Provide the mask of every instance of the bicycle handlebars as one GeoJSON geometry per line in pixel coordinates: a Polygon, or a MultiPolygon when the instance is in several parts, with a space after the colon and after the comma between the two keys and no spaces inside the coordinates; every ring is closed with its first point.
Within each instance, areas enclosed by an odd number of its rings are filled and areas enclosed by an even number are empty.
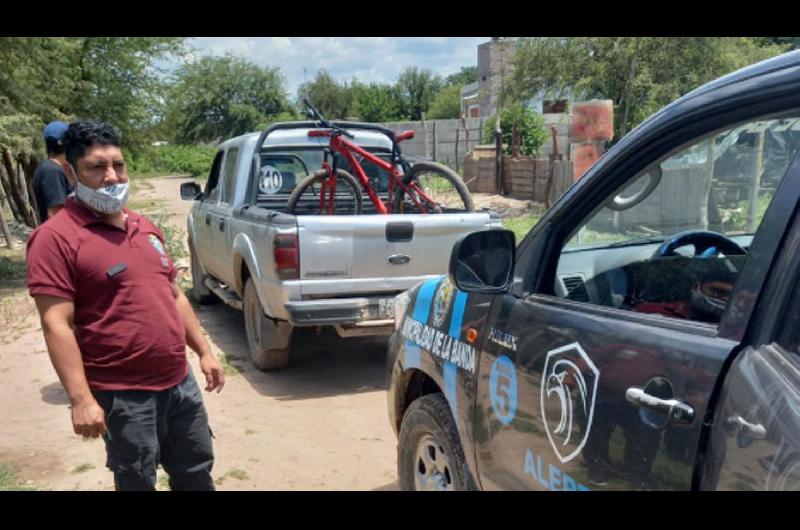
{"type": "Polygon", "coordinates": [[[308,107],[310,115],[309,117],[316,118],[320,124],[325,128],[331,129],[333,131],[346,136],[349,138],[354,139],[355,137],[353,134],[337,125],[326,120],[316,108],[309,102],[307,98],[303,98],[304,104],[308,107]]]}
{"type": "Polygon", "coordinates": [[[351,138],[355,137],[342,127],[344,127],[375,131],[386,135],[394,144],[414,137],[413,131],[406,131],[400,135],[398,135],[390,129],[375,124],[354,122],[338,121],[330,122],[324,118],[318,110],[304,96],[303,102],[307,107],[309,112],[308,117],[316,120],[324,127],[341,133],[351,138]]]}

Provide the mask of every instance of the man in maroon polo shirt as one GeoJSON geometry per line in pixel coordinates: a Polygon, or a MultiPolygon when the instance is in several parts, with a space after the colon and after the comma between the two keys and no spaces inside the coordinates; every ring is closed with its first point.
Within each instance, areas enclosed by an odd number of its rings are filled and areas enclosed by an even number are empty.
{"type": "Polygon", "coordinates": [[[109,468],[113,471],[117,490],[155,490],[157,464],[163,464],[173,490],[214,490],[210,473],[213,463],[211,435],[201,393],[186,358],[187,343],[199,356],[207,391],[223,389],[224,375],[203,334],[189,302],[175,282],[177,272],[167,253],[162,233],[146,218],[124,208],[128,194],[128,179],[117,133],[109,124],[93,122],[72,122],[64,136],[67,174],[77,191],[66,200],[64,209],[34,231],[28,242],[28,282],[30,294],[35,298],[50,358],[71,401],[73,430],[84,437],[105,438],[109,468]]]}

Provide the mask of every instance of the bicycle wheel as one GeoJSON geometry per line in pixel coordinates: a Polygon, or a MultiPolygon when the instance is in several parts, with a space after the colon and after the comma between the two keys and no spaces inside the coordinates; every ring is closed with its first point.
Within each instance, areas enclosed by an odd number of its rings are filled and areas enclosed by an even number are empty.
{"type": "Polygon", "coordinates": [[[465,211],[469,212],[474,211],[474,205],[470,193],[461,178],[456,173],[445,166],[436,163],[426,162],[419,162],[413,165],[403,181],[407,188],[405,192],[398,186],[395,190],[392,208],[393,213],[411,213],[416,212],[439,213],[465,211]]]}
{"type": "MultiPolygon", "coordinates": [[[[320,169],[310,175],[296,186],[289,198],[287,205],[287,212],[293,214],[318,215],[328,214],[329,196],[329,189],[327,185],[328,175],[326,169],[320,169]],[[326,196],[322,201],[323,182],[326,196]]],[[[336,187],[333,204],[333,210],[335,214],[360,214],[362,210],[362,196],[359,183],[353,176],[343,170],[339,169],[336,176],[336,187]]]]}

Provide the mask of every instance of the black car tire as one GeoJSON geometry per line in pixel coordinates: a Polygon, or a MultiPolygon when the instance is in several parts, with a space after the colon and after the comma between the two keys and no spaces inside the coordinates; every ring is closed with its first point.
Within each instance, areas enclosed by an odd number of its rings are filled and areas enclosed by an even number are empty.
{"type": "Polygon", "coordinates": [[[191,265],[192,287],[191,291],[192,297],[196,302],[202,305],[211,303],[216,300],[215,296],[205,284],[205,280],[208,276],[203,273],[197,256],[192,244],[190,242],[190,255],[191,265]]]}
{"type": "Polygon", "coordinates": [[[274,327],[278,325],[266,316],[259,300],[254,283],[252,278],[248,278],[246,283],[244,301],[245,332],[250,356],[253,363],[258,369],[263,371],[276,370],[284,367],[288,364],[291,347],[275,348],[270,348],[270,326],[274,327]]]}
{"type": "Polygon", "coordinates": [[[425,464],[419,456],[422,444],[428,445],[432,442],[435,447],[428,447],[436,454],[427,456],[438,462],[447,462],[443,469],[437,470],[435,482],[437,488],[430,488],[461,491],[477,489],[467,467],[455,423],[447,401],[440,392],[420,397],[410,405],[403,418],[398,437],[398,469],[399,485],[402,490],[411,491],[418,489],[417,474],[421,476],[429,473],[429,469],[423,469],[425,464]]]}
{"type": "MultiPolygon", "coordinates": [[[[304,214],[308,215],[317,214],[323,215],[327,213],[320,211],[318,207],[319,196],[314,188],[328,179],[329,175],[325,169],[320,169],[301,181],[292,192],[287,203],[287,212],[291,214],[304,214]],[[300,201],[304,194],[310,194],[315,200],[311,203],[315,206],[310,210],[299,210],[300,201]]],[[[363,201],[361,187],[357,179],[344,170],[338,169],[336,173],[336,186],[338,191],[343,185],[347,187],[353,202],[353,208],[350,213],[357,215],[362,213],[363,201]]],[[[334,201],[334,209],[336,205],[334,201]]]]}

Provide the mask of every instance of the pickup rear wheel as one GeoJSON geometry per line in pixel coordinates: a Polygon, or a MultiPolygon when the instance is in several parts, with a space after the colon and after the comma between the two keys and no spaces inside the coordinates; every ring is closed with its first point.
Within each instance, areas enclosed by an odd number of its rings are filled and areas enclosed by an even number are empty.
{"type": "Polygon", "coordinates": [[[288,365],[290,350],[290,341],[291,329],[288,330],[271,319],[267,318],[259,301],[255,286],[252,278],[248,278],[245,287],[244,305],[245,331],[251,360],[257,368],[264,371],[280,369],[288,365]],[[274,348],[276,340],[282,347],[274,348]]]}
{"type": "Polygon", "coordinates": [[[363,202],[360,185],[356,179],[346,171],[338,169],[334,183],[336,187],[333,199],[333,204],[330,203],[329,188],[330,177],[325,169],[320,169],[309,176],[298,184],[291,194],[287,204],[287,212],[292,214],[321,215],[327,214],[329,206],[336,213],[357,215],[361,213],[363,202]]]}
{"type": "Polygon", "coordinates": [[[466,465],[456,426],[447,402],[441,393],[424,395],[412,403],[404,416],[398,437],[398,473],[401,490],[432,491],[459,491],[476,489],[469,471],[466,465]]]}
{"type": "Polygon", "coordinates": [[[429,162],[416,162],[402,182],[409,188],[405,191],[398,187],[393,197],[392,213],[423,213],[470,212],[474,211],[474,203],[467,187],[459,175],[447,167],[437,163],[429,162]]]}
{"type": "Polygon", "coordinates": [[[190,243],[191,274],[192,278],[192,288],[191,293],[193,298],[200,304],[207,304],[212,302],[216,298],[204,283],[207,276],[203,273],[197,255],[190,243]]]}

